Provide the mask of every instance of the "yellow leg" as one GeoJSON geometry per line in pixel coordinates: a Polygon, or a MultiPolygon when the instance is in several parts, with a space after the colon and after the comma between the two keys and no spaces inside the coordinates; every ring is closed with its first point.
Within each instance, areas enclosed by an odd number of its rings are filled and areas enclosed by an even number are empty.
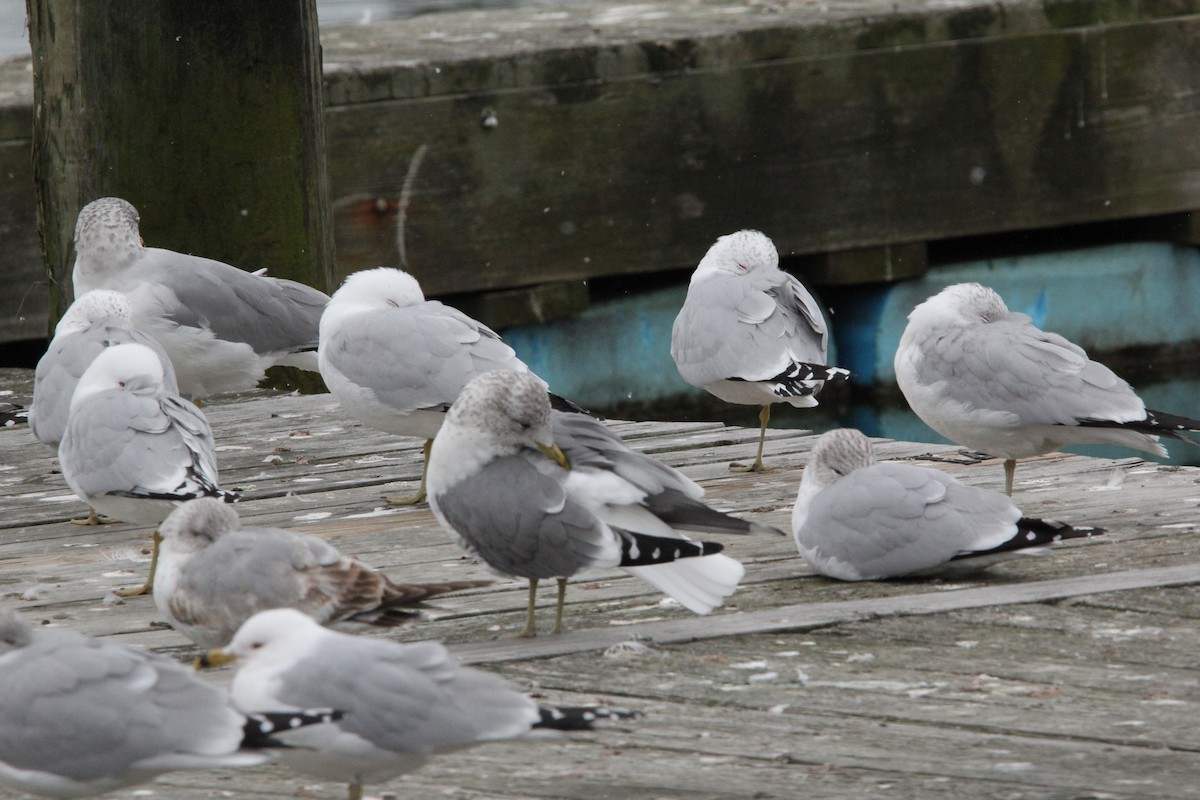
{"type": "Polygon", "coordinates": [[[406,497],[389,497],[385,496],[384,499],[388,504],[405,506],[417,504],[426,501],[426,479],[430,452],[433,440],[429,439],[425,443],[423,447],[423,463],[420,484],[417,494],[406,497]]]}
{"type": "Polygon", "coordinates": [[[1017,463],[1015,459],[1007,459],[1004,463],[1004,468],[1006,479],[1006,494],[1011,498],[1013,491],[1013,485],[1016,467],[1017,463]]]}
{"type": "Polygon", "coordinates": [[[87,517],[74,517],[70,520],[71,524],[90,526],[110,524],[118,523],[119,521],[100,515],[93,507],[89,506],[87,517]]]}
{"type": "Polygon", "coordinates": [[[519,638],[529,638],[536,637],[535,613],[537,588],[539,583],[538,579],[529,579],[529,590],[526,623],[524,629],[516,636],[519,638]]]}
{"type": "Polygon", "coordinates": [[[730,471],[737,472],[747,472],[762,473],[771,471],[775,468],[766,467],[762,459],[765,441],[765,434],[770,417],[770,405],[766,405],[761,408],[759,417],[760,421],[760,439],[758,445],[756,458],[753,464],[749,466],[735,463],[730,466],[730,471]]]}
{"type": "Polygon", "coordinates": [[[142,595],[148,595],[152,593],[160,545],[162,538],[158,531],[159,530],[155,530],[152,537],[153,543],[149,573],[146,582],[140,587],[129,589],[119,589],[113,593],[121,597],[130,597],[142,595]]]}
{"type": "Polygon", "coordinates": [[[558,578],[557,583],[558,587],[555,625],[551,633],[558,634],[563,631],[562,622],[567,582],[567,578],[558,578]]]}

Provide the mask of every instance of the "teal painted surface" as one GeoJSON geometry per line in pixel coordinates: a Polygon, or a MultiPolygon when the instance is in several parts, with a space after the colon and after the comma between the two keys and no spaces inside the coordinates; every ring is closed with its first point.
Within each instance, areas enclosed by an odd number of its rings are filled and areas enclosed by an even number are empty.
{"type": "Polygon", "coordinates": [[[965,263],[931,270],[924,278],[887,287],[882,298],[866,295],[859,303],[865,311],[855,314],[841,308],[835,320],[850,319],[858,327],[854,330],[835,329],[849,368],[880,383],[894,383],[893,357],[908,316],[914,306],[949,285],[973,280],[999,291],[1010,309],[1030,314],[1039,327],[1062,335],[1095,354],[1136,345],[1170,345],[1200,340],[1200,253],[1195,248],[1159,243],[1134,243],[1080,250],[965,263]],[[879,311],[872,332],[867,312],[879,311]]]}

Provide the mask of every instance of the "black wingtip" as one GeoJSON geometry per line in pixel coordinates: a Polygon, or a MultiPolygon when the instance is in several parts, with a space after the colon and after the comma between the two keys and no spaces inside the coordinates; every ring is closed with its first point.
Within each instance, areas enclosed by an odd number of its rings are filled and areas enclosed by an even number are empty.
{"type": "Polygon", "coordinates": [[[540,721],[534,724],[533,728],[563,731],[591,730],[598,720],[621,720],[634,719],[643,716],[640,712],[622,708],[601,706],[563,707],[549,706],[539,706],[540,721]]]}
{"type": "Polygon", "coordinates": [[[300,711],[278,712],[254,712],[246,715],[246,721],[243,726],[243,737],[242,746],[248,748],[273,748],[288,747],[288,745],[275,738],[276,734],[312,725],[333,722],[341,719],[345,715],[342,711],[331,709],[309,709],[300,711]]]}
{"type": "Polygon", "coordinates": [[[672,562],[685,558],[699,557],[718,554],[723,551],[723,545],[715,542],[656,536],[613,528],[621,538],[622,554],[620,567],[645,566],[672,562]]]}
{"type": "Polygon", "coordinates": [[[1107,530],[1093,526],[1073,526],[1056,520],[1022,517],[1017,521],[1018,531],[1011,539],[991,549],[958,554],[954,559],[972,558],[1006,552],[1045,547],[1066,539],[1085,538],[1104,534],[1107,530]]]}

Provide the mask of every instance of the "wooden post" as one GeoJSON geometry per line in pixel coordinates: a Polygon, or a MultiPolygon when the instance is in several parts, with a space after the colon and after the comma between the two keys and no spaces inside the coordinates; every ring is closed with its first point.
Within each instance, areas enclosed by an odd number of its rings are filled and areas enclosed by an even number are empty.
{"type": "Polygon", "coordinates": [[[148,3],[137,0],[28,0],[34,75],[33,155],[40,228],[51,289],[51,327],[71,299],[72,239],[77,210],[94,198],[110,195],[126,198],[138,208],[146,244],[202,255],[250,270],[266,267],[274,277],[288,277],[328,291],[332,278],[333,252],[326,161],[321,69],[315,0],[215,0],[199,3],[148,3]]]}

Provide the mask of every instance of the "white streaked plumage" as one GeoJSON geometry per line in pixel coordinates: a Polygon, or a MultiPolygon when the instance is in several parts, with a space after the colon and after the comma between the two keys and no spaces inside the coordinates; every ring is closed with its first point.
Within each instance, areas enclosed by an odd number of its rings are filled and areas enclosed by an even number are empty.
{"type": "Polygon", "coordinates": [[[999,561],[1042,550],[1056,540],[1101,534],[1101,528],[1079,528],[1052,521],[1027,518],[1003,494],[964,485],[943,472],[925,467],[893,462],[877,463],[870,440],[855,429],[836,429],[819,436],[803,474],[792,515],[793,534],[801,554],[820,574],[843,580],[873,580],[907,576],[950,575],[977,571],[999,561]]]}
{"type": "Polygon", "coordinates": [[[719,545],[690,541],[678,529],[740,533],[773,531],[708,509],[699,502],[699,487],[669,467],[629,450],[598,421],[584,415],[552,412],[544,386],[533,375],[489,372],[468,383],[450,411],[430,454],[429,499],[438,521],[468,550],[498,573],[530,580],[530,601],[524,635],[534,635],[534,595],[539,579],[560,579],[556,631],[560,626],[565,579],[589,568],[622,567],[670,595],[695,613],[707,614],[735,590],[744,572],[740,563],[719,553],[719,545]]]}
{"type": "MultiPolygon", "coordinates": [[[[178,504],[201,496],[213,496],[232,502],[236,495],[220,489],[212,432],[206,418],[195,405],[163,387],[163,366],[154,351],[144,345],[131,343],[111,346],[99,354],[81,377],[73,395],[68,423],[58,453],[64,479],[78,496],[102,514],[124,521],[158,525],[178,504]]],[[[151,564],[151,579],[143,589],[149,590],[157,555],[157,537],[151,564]]]]}
{"type": "Polygon", "coordinates": [[[894,359],[897,383],[915,413],[934,430],[960,445],[1005,459],[1007,493],[1011,495],[1016,459],[1052,452],[1071,444],[1115,444],[1164,455],[1158,435],[1180,436],[1179,431],[1200,429],[1200,422],[1149,410],[1128,384],[1103,365],[1088,358],[1084,350],[1059,335],[1040,331],[1025,314],[1010,312],[998,293],[975,282],[950,286],[917,306],[910,315],[894,359]]]}
{"type": "Polygon", "coordinates": [[[694,271],[684,304],[675,320],[672,331],[671,354],[683,379],[727,402],[762,406],[759,450],[751,471],[762,471],[762,449],[771,404],[786,403],[796,407],[817,406],[816,395],[827,380],[849,378],[847,370],[827,366],[827,331],[818,303],[797,279],[779,269],[777,249],[769,238],[758,231],[745,230],[719,237],[694,271]]]}
{"type": "Polygon", "coordinates": [[[266,751],[241,751],[246,717],[231,704],[228,694],[196,678],[192,670],[166,658],[104,640],[60,630],[33,631],[11,611],[0,612],[0,784],[42,796],[63,798],[92,796],[152,779],[156,775],[173,770],[256,765],[271,759],[266,751]]]}
{"type": "Polygon", "coordinates": [[[134,326],[156,339],[170,356],[176,370],[180,392],[195,397],[254,388],[270,365],[287,365],[315,371],[319,319],[329,297],[317,290],[293,281],[252,274],[218,261],[142,245],[137,210],[125,200],[109,197],[93,201],[80,210],[75,233],[76,258],[72,279],[76,296],[96,288],[124,292],[132,305],[134,326]]]}
{"type": "Polygon", "coordinates": [[[164,371],[163,386],[173,392],[178,392],[174,370],[166,353],[155,340],[134,327],[130,302],[122,293],[108,290],[94,290],[77,297],[57,324],[54,337],[36,367],[32,402],[29,415],[30,429],[41,442],[57,448],[66,427],[70,402],[79,379],[95,357],[106,347],[131,342],[148,346],[159,355],[164,371]]]}
{"type": "Polygon", "coordinates": [[[345,556],[320,537],[277,528],[243,527],[233,506],[213,498],[201,498],[179,505],[160,525],[161,542],[159,563],[155,574],[153,596],[160,611],[177,630],[205,649],[226,644],[244,621],[263,609],[294,607],[325,625],[355,630],[368,626],[393,627],[416,619],[423,601],[433,596],[485,585],[488,581],[464,581],[416,584],[394,582],[356,558],[345,556]]]}

